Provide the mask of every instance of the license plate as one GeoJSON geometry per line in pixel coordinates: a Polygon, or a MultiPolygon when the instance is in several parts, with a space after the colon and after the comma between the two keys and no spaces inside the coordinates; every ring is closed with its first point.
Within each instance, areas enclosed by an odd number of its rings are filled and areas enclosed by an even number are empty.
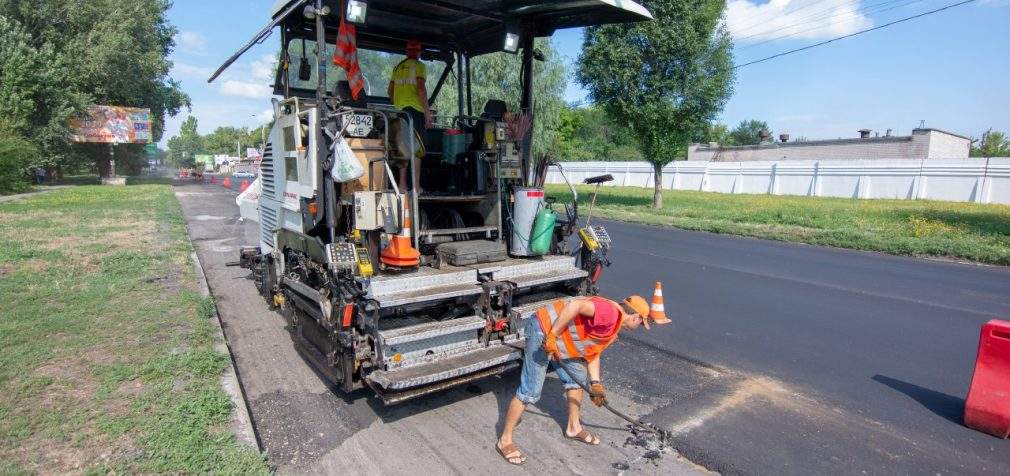
{"type": "Polygon", "coordinates": [[[372,115],[366,114],[352,114],[344,119],[349,122],[346,128],[347,135],[353,137],[367,137],[372,132],[374,119],[372,115]]]}

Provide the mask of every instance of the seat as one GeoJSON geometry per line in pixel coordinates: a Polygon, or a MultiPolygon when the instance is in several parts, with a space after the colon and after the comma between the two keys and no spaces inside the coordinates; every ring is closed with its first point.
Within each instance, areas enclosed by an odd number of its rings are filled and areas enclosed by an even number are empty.
{"type": "Polygon", "coordinates": [[[505,101],[494,99],[486,101],[481,118],[497,121],[503,121],[507,108],[505,101]]]}

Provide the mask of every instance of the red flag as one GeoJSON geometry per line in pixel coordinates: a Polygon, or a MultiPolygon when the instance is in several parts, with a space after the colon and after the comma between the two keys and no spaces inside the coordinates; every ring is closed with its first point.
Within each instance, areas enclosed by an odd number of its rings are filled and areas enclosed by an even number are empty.
{"type": "Polygon", "coordinates": [[[343,68],[346,72],[353,99],[356,100],[365,86],[363,77],[361,73],[357,56],[356,43],[356,26],[341,19],[337,38],[335,46],[335,54],[333,60],[334,64],[343,68]]]}

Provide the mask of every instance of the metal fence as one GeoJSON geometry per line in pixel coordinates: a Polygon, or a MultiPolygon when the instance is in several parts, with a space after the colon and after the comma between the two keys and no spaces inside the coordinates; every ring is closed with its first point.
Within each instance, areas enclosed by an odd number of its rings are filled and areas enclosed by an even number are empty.
{"type": "MultiPolygon", "coordinates": [[[[746,162],[675,162],[664,167],[661,181],[663,189],[703,191],[723,193],[791,195],[872,199],[922,199],[964,202],[1010,204],[1010,158],[974,158],[970,159],[935,159],[913,160],[900,159],[746,162]]],[[[645,162],[563,162],[562,166],[568,178],[574,183],[596,175],[611,173],[616,179],[608,185],[621,186],[654,187],[653,165],[645,162]]],[[[551,167],[546,183],[559,184],[564,183],[557,167],[551,167]]]]}

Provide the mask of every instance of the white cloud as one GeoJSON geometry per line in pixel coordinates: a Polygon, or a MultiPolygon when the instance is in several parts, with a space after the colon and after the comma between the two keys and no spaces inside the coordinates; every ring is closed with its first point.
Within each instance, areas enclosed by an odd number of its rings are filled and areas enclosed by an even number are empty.
{"type": "Polygon", "coordinates": [[[266,109],[255,115],[254,117],[258,122],[262,124],[266,124],[273,120],[274,112],[272,108],[266,109]]]}
{"type": "Polygon", "coordinates": [[[198,32],[188,31],[182,31],[177,34],[176,40],[182,52],[198,55],[203,55],[207,54],[207,42],[204,36],[198,32]]]}
{"type": "Polygon", "coordinates": [[[274,78],[276,67],[277,57],[273,54],[269,54],[251,62],[251,74],[254,79],[264,81],[270,81],[274,78]]]}
{"type": "Polygon", "coordinates": [[[205,67],[197,66],[182,62],[175,62],[172,69],[172,76],[177,79],[183,78],[196,79],[201,79],[206,80],[212,73],[212,69],[205,67]]]}
{"type": "Polygon", "coordinates": [[[226,80],[221,85],[221,93],[230,96],[235,96],[253,99],[269,99],[273,94],[273,89],[266,84],[249,82],[236,80],[226,80]]]}
{"type": "Polygon", "coordinates": [[[873,26],[873,20],[861,11],[861,0],[772,0],[767,3],[758,4],[750,0],[731,0],[726,7],[726,24],[735,41],[739,43],[751,43],[769,40],[784,39],[825,39],[855,32],[873,26]]]}

